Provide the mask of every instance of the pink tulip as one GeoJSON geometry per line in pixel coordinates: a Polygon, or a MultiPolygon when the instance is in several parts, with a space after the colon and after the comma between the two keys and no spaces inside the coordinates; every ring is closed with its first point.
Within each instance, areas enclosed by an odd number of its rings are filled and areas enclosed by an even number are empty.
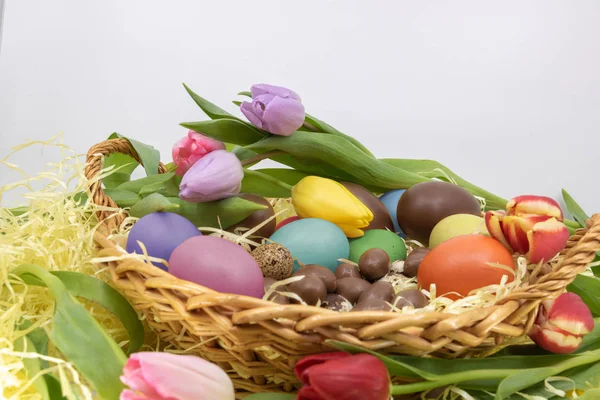
{"type": "Polygon", "coordinates": [[[130,388],[123,390],[119,400],[234,400],[235,396],[232,381],[224,371],[215,364],[198,357],[187,355],[178,355],[161,352],[138,352],[130,356],[124,368],[121,381],[130,388]]]}
{"type": "Polygon", "coordinates": [[[190,129],[187,136],[179,140],[174,146],[172,150],[172,155],[173,161],[177,168],[175,172],[178,176],[183,176],[191,167],[195,163],[207,154],[215,150],[221,150],[225,149],[225,144],[221,142],[191,130],[190,129]]]}

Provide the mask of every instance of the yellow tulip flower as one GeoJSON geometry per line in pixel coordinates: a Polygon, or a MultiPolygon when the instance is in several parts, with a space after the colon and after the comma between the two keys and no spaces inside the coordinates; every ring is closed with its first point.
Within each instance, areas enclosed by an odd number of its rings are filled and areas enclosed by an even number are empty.
{"type": "Polygon", "coordinates": [[[373,219],[373,213],[363,203],[341,184],[333,180],[316,176],[307,176],[298,182],[292,189],[292,202],[297,214],[302,218],[320,218],[331,222],[341,228],[348,238],[355,238],[364,236],[362,228],[366,228],[373,219]]]}

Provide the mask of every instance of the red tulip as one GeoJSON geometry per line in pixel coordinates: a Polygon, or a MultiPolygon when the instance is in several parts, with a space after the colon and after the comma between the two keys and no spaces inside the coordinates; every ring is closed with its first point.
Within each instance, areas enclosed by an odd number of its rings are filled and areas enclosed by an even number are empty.
{"type": "Polygon", "coordinates": [[[384,363],[376,357],[369,354],[359,354],[353,355],[342,352],[334,352],[305,357],[296,364],[295,373],[304,385],[299,392],[296,400],[390,400],[390,382],[388,372],[384,363]]]}

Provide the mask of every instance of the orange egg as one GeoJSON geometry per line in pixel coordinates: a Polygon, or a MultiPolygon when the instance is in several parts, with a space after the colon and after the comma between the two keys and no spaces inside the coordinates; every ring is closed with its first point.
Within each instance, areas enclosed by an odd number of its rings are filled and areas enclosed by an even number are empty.
{"type": "Polygon", "coordinates": [[[503,265],[515,271],[515,267],[512,255],[501,243],[491,237],[480,235],[465,235],[452,238],[440,244],[430,251],[423,259],[418,269],[417,278],[419,287],[429,291],[431,284],[435,284],[437,297],[447,293],[445,297],[455,300],[461,297],[454,293],[466,296],[472,291],[493,284],[499,284],[503,275],[508,275],[508,282],[514,281],[514,274],[498,265],[503,265]]]}

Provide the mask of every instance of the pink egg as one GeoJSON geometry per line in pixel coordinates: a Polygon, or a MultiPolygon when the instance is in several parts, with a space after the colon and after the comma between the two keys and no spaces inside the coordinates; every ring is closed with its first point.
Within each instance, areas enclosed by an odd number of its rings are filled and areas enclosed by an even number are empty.
{"type": "Polygon", "coordinates": [[[260,298],[264,295],[264,279],[261,269],[252,256],[241,247],[225,239],[213,236],[197,236],[186,240],[173,251],[169,260],[169,272],[177,278],[193,282],[222,293],[238,294],[260,298]]]}

